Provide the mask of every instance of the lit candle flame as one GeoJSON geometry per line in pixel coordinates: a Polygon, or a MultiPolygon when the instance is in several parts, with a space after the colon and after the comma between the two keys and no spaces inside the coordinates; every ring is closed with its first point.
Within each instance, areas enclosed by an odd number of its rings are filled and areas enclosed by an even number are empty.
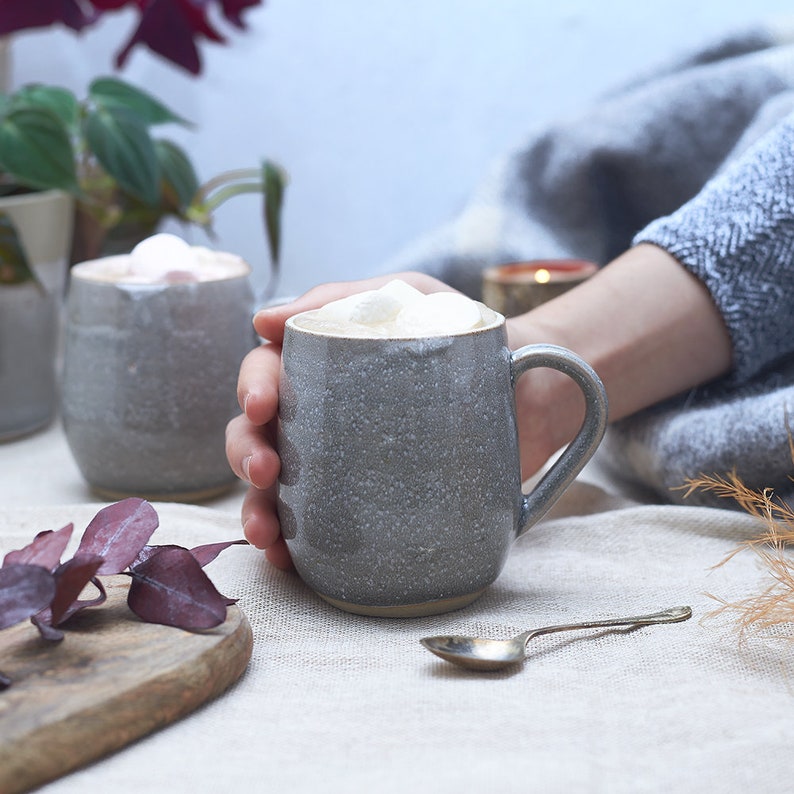
{"type": "Polygon", "coordinates": [[[544,268],[540,268],[535,272],[534,277],[537,283],[546,283],[550,281],[551,276],[550,271],[544,268]]]}

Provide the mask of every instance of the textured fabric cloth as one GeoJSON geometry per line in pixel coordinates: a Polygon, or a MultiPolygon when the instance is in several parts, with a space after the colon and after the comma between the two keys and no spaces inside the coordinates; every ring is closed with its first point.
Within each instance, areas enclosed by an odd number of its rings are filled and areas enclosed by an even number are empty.
{"type": "MultiPolygon", "coordinates": [[[[755,489],[772,488],[789,503],[794,497],[794,486],[789,476],[794,472],[787,420],[794,407],[794,173],[794,114],[789,114],[747,150],[738,155],[688,203],[668,217],[657,220],[637,235],[634,242],[651,242],[668,250],[708,287],[731,335],[734,353],[734,370],[728,377],[622,421],[613,428],[604,449],[612,468],[653,488],[663,499],[683,495],[675,487],[697,473],[720,474],[735,470],[745,484],[755,489]]],[[[791,95],[786,93],[775,105],[789,106],[791,95]]],[[[700,495],[697,501],[714,502],[709,497],[700,495]]]]}
{"type": "MultiPolygon", "coordinates": [[[[251,547],[231,547],[206,569],[220,591],[237,598],[254,631],[253,657],[245,674],[227,693],[186,718],[42,789],[47,794],[93,791],[213,794],[220,791],[348,794],[354,792],[457,794],[480,790],[536,794],[661,792],[743,794],[748,791],[789,794],[794,767],[790,746],[794,714],[791,686],[794,666],[790,640],[765,634],[741,642],[732,619],[706,617],[717,605],[705,592],[730,599],[757,592],[768,583],[749,552],[712,571],[739,540],[757,532],[755,522],[740,513],[704,508],[634,505],[579,482],[565,495],[551,516],[516,543],[502,575],[480,600],[466,610],[441,616],[400,620],[367,618],[340,612],[313,595],[296,576],[275,570],[251,547]],[[434,658],[419,645],[420,636],[453,632],[505,638],[527,628],[597,617],[631,615],[689,603],[695,612],[691,621],[624,632],[594,631],[537,638],[530,645],[527,663],[512,672],[474,675],[434,658]]],[[[240,537],[238,515],[206,507],[158,504],[160,541],[190,545],[240,537]]],[[[34,533],[73,520],[77,536],[100,505],[74,504],[0,509],[0,555],[29,541],[34,533]]]]}
{"type": "Polygon", "coordinates": [[[725,38],[600,100],[579,114],[531,134],[525,144],[499,161],[460,217],[403,253],[389,267],[425,270],[476,296],[483,267],[512,261],[558,256],[582,257],[604,264],[637,242],[653,242],[671,252],[708,287],[727,324],[735,350],[735,368],[727,378],[621,421],[610,430],[602,458],[615,474],[651,490],[657,499],[678,501],[683,493],[676,489],[687,477],[735,470],[750,488],[774,488],[784,499],[794,498],[786,416],[794,407],[794,278],[794,45],[786,27],[772,25],[725,38]]]}
{"type": "MultiPolygon", "coordinates": [[[[272,569],[258,550],[240,545],[227,549],[206,570],[222,593],[237,598],[254,631],[253,655],[244,676],[227,693],[180,721],[40,790],[47,794],[168,792],[176,794],[235,792],[442,794],[492,790],[514,794],[615,794],[790,793],[794,771],[791,738],[794,727],[794,659],[789,628],[741,640],[733,617],[708,618],[718,604],[705,593],[730,600],[760,593],[772,582],[753,554],[744,551],[722,567],[713,568],[745,538],[758,536],[758,524],[742,513],[711,508],[649,505],[621,491],[596,463],[590,464],[543,521],[515,543],[502,574],[477,602],[461,611],[433,617],[399,620],[359,617],[340,612],[313,595],[296,576],[272,569]],[[689,622],[624,632],[590,632],[541,637],[531,642],[528,662],[513,672],[471,675],[435,659],[417,643],[425,635],[456,632],[506,638],[527,628],[598,617],[631,615],[690,604],[695,614],[689,622]]],[[[75,523],[69,555],[97,508],[72,458],[58,423],[43,432],[0,446],[0,555],[27,544],[38,531],[75,523]]],[[[205,506],[155,504],[161,523],[152,540],[188,546],[240,537],[242,487],[205,506]]]]}
{"type": "Polygon", "coordinates": [[[794,116],[792,112],[706,185],[698,195],[673,214],[652,223],[634,238],[635,243],[651,242],[664,248],[681,262],[706,285],[720,310],[732,339],[734,355],[732,381],[745,381],[794,350],[794,281],[791,277],[794,266],[794,116]]]}

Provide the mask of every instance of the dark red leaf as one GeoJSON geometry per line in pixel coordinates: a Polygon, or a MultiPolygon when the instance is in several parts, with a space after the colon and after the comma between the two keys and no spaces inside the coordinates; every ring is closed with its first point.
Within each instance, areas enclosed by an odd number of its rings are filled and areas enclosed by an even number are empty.
{"type": "Polygon", "coordinates": [[[219,0],[224,17],[239,28],[246,28],[241,14],[247,9],[261,4],[261,0],[219,0]]]}
{"type": "Polygon", "coordinates": [[[84,13],[78,0],[37,0],[33,2],[29,0],[3,0],[3,7],[0,16],[0,35],[5,35],[21,30],[44,27],[48,27],[57,23],[62,23],[75,30],[80,30],[94,20],[84,13]]]}
{"type": "Polygon", "coordinates": [[[90,581],[97,590],[98,594],[95,598],[78,601],[79,607],[81,609],[85,607],[97,606],[103,604],[107,599],[107,593],[100,579],[94,576],[90,581]]]}
{"type": "Polygon", "coordinates": [[[174,626],[190,630],[211,628],[224,622],[226,615],[226,599],[219,593],[189,550],[178,547],[165,547],[131,570],[132,581],[128,597],[128,603],[133,612],[144,621],[174,626]]]}
{"type": "Polygon", "coordinates": [[[73,531],[73,524],[69,523],[58,531],[48,530],[38,533],[30,544],[19,550],[15,550],[7,553],[3,561],[3,567],[10,564],[22,564],[39,565],[51,571],[57,567],[73,531]]]}
{"type": "Polygon", "coordinates": [[[226,41],[210,23],[204,8],[188,0],[151,0],[141,12],[140,23],[130,39],[116,57],[116,65],[119,69],[124,65],[132,48],[139,43],[143,44],[155,53],[180,66],[192,74],[199,74],[201,70],[201,62],[196,40],[201,37],[220,43],[226,41]]]}
{"type": "MultiPolygon", "coordinates": [[[[190,552],[202,568],[214,560],[223,551],[231,545],[248,545],[248,541],[241,539],[207,544],[192,548],[190,552]]],[[[173,545],[146,545],[139,553],[131,567],[133,571],[141,564],[164,549],[181,549],[185,547],[173,545]]],[[[227,606],[235,604],[240,599],[224,597],[224,601],[227,606]]]]}
{"type": "Polygon", "coordinates": [[[49,622],[49,607],[31,618],[31,621],[38,630],[43,639],[50,642],[61,642],[64,638],[64,632],[58,628],[53,627],[49,622]]]}
{"type": "MultiPolygon", "coordinates": [[[[51,605],[42,610],[31,618],[32,623],[37,627],[44,639],[51,641],[59,641],[63,639],[63,632],[55,626],[63,624],[66,620],[77,612],[85,608],[100,605],[107,600],[106,590],[98,578],[92,576],[89,580],[98,591],[98,595],[92,599],[80,599],[73,597],[62,614],[60,607],[53,618],[54,609],[51,605]]],[[[66,578],[71,578],[76,587],[79,581],[72,575],[66,578]]],[[[56,595],[52,603],[59,601],[56,583],[56,595]]],[[[68,602],[68,595],[63,595],[60,600],[68,602]]],[[[101,562],[101,558],[95,559],[101,562]]]]}
{"type": "Polygon", "coordinates": [[[53,574],[39,565],[12,564],[0,569],[0,629],[14,625],[37,613],[49,604],[55,594],[55,580],[53,574]]]}
{"type": "Polygon", "coordinates": [[[99,511],[86,529],[77,551],[77,555],[99,555],[105,559],[97,573],[103,575],[121,573],[132,563],[158,526],[159,520],[156,512],[149,502],[142,499],[131,497],[106,507],[99,511]]]}
{"type": "Polygon", "coordinates": [[[124,65],[132,48],[138,44],[143,44],[156,53],[194,74],[201,73],[201,61],[196,42],[200,37],[221,43],[226,39],[211,25],[208,9],[217,6],[225,19],[238,28],[246,28],[241,15],[246,9],[262,4],[260,0],[0,0],[0,36],[28,29],[46,27],[61,23],[77,31],[95,24],[105,13],[131,6],[137,9],[139,16],[138,27],[116,57],[116,64],[119,68],[124,65]]]}
{"type": "Polygon", "coordinates": [[[148,0],[89,0],[92,6],[102,12],[110,10],[117,10],[130,5],[143,6],[148,0]]]}
{"type": "Polygon", "coordinates": [[[100,589],[100,597],[90,600],[79,601],[79,595],[94,576],[103,563],[103,557],[96,555],[78,555],[64,563],[55,571],[56,591],[50,606],[50,621],[51,626],[57,626],[77,611],[87,606],[102,603],[105,599],[104,589],[100,589]]]}
{"type": "Polygon", "coordinates": [[[180,546],[171,544],[155,545],[150,545],[146,544],[139,552],[129,568],[134,569],[141,564],[162,550],[168,548],[184,548],[180,546]]]}
{"type": "Polygon", "coordinates": [[[197,561],[203,567],[213,561],[223,551],[231,545],[247,545],[248,541],[241,539],[237,540],[207,544],[192,548],[190,552],[197,561]]]}
{"type": "MultiPolygon", "coordinates": [[[[190,549],[190,552],[197,561],[203,567],[213,561],[223,551],[231,545],[248,545],[248,541],[241,539],[237,540],[206,544],[190,549]]],[[[130,567],[134,568],[161,550],[167,548],[185,548],[177,545],[147,545],[143,547],[130,567]]]]}

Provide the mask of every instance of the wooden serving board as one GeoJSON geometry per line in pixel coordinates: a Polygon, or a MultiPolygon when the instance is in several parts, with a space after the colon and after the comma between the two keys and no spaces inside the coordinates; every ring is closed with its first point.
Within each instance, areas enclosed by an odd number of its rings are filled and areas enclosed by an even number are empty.
{"type": "Polygon", "coordinates": [[[226,689],[242,675],[252,652],[252,633],[248,621],[237,606],[229,607],[225,623],[213,630],[195,633],[140,621],[127,607],[128,576],[102,577],[109,597],[103,605],[78,612],[67,624],[62,643],[45,642],[28,621],[0,632],[0,669],[13,680],[11,687],[0,693],[0,794],[24,792],[102,757],[155,730],[177,720],[226,689]]]}

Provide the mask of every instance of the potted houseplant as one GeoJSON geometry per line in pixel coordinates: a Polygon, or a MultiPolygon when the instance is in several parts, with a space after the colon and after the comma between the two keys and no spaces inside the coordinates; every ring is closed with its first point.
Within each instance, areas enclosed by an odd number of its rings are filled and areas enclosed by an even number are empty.
{"type": "Polygon", "coordinates": [[[0,194],[30,190],[63,190],[75,199],[75,223],[71,260],[78,261],[125,249],[152,233],[166,217],[196,224],[211,232],[213,212],[224,202],[237,195],[248,192],[262,193],[264,224],[275,278],[278,261],[280,216],[285,180],[282,169],[268,160],[259,167],[225,172],[200,186],[194,167],[184,149],[166,138],[156,136],[152,130],[166,124],[188,125],[188,122],[147,93],[113,76],[94,79],[82,101],[65,88],[47,85],[26,85],[9,95],[0,95],[0,194]]]}
{"type": "MultiPolygon", "coordinates": [[[[0,93],[0,440],[34,429],[50,421],[55,405],[54,355],[58,316],[68,263],[132,246],[170,216],[211,230],[212,213],[223,201],[244,191],[263,193],[264,220],[271,257],[271,289],[278,271],[279,218],[284,185],[282,170],[267,161],[261,167],[223,174],[200,187],[190,160],[179,146],[151,133],[163,123],[187,123],[150,96],[121,81],[105,77],[92,83],[83,101],[64,89],[51,86],[26,86],[10,96],[0,93]]],[[[135,23],[130,35],[116,53],[114,67],[121,70],[133,49],[141,46],[195,77],[203,71],[199,42],[224,43],[228,40],[216,23],[221,19],[238,29],[246,29],[243,15],[263,0],[59,0],[4,0],[0,33],[0,90],[7,87],[4,67],[11,39],[27,31],[62,25],[81,34],[108,15],[133,11],[135,23]]]]}
{"type": "Polygon", "coordinates": [[[155,135],[154,130],[165,124],[187,125],[186,121],[149,94],[116,77],[94,79],[82,101],[62,87],[28,84],[10,95],[0,94],[0,292],[5,305],[0,308],[0,438],[28,431],[47,423],[54,412],[54,354],[56,316],[65,278],[64,264],[129,249],[153,232],[164,219],[173,218],[212,231],[213,213],[223,202],[243,193],[257,192],[263,196],[263,223],[271,260],[271,286],[277,278],[280,237],[280,218],[285,181],[282,169],[268,160],[257,167],[226,172],[201,185],[186,151],[174,142],[155,135]],[[60,245],[72,246],[67,254],[30,250],[30,242],[54,231],[54,217],[67,219],[67,230],[57,236],[60,245]],[[48,202],[58,206],[54,216],[21,222],[18,207],[21,203],[27,210],[48,202]],[[34,420],[15,415],[34,398],[42,403],[34,420]],[[60,276],[43,276],[43,268],[58,270],[60,276]],[[40,341],[40,328],[53,328],[40,341]],[[31,371],[53,373],[26,378],[31,371]],[[32,367],[37,356],[42,364],[32,367]]]}

